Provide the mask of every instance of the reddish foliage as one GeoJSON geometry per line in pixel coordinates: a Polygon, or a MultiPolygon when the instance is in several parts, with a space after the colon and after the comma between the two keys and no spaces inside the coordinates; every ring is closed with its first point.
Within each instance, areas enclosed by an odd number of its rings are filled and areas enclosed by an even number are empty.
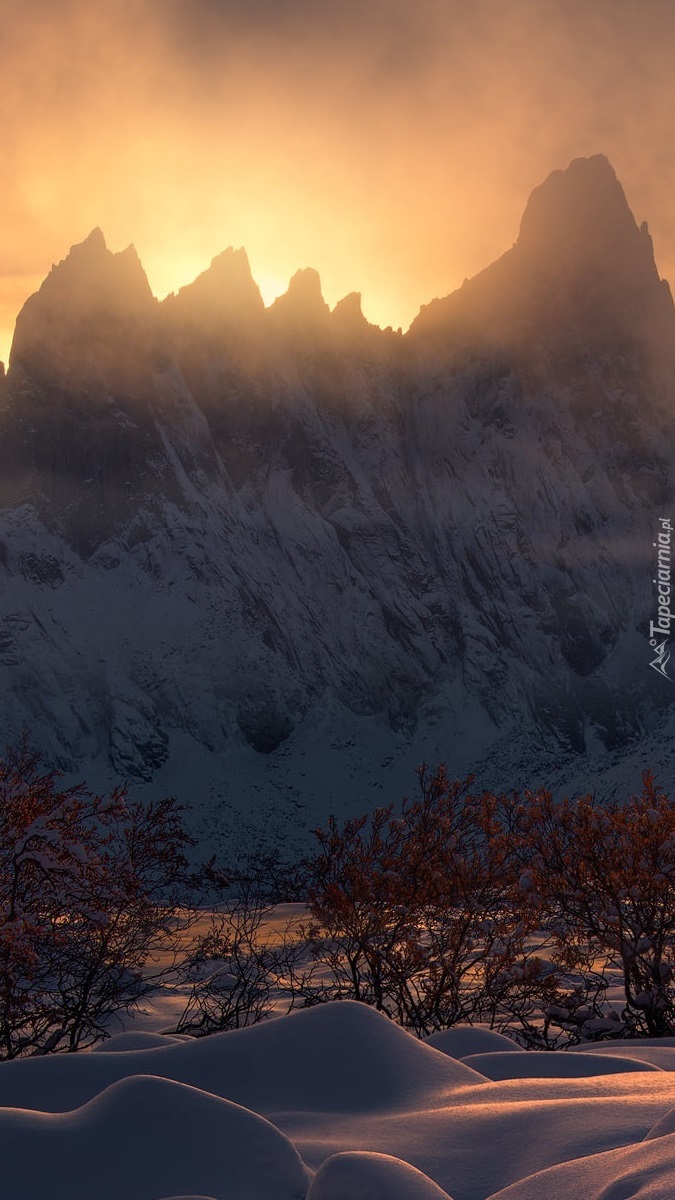
{"type": "Polygon", "coordinates": [[[22,749],[0,760],[0,1058],[72,1048],[101,1036],[110,1015],[135,1002],[148,986],[142,971],[151,951],[171,944],[176,897],[172,892],[186,864],[182,854],[189,840],[182,827],[176,802],[168,799],[146,806],[131,802],[123,788],[101,797],[82,786],[60,789],[55,773],[41,773],[36,759],[22,749]]]}

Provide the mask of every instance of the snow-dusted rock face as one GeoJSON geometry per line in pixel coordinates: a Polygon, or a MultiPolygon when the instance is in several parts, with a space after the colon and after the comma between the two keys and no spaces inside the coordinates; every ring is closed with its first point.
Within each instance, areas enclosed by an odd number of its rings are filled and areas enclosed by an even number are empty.
{"type": "Polygon", "coordinates": [[[328,311],[315,271],[298,271],[286,295],[265,311],[243,251],[226,251],[192,284],[159,305],[133,250],[111,255],[99,230],[70,252],[19,314],[7,379],[0,382],[0,740],[12,739],[23,725],[50,760],[87,775],[105,770],[181,792],[184,768],[196,802],[208,792],[249,813],[250,826],[311,820],[350,791],[360,809],[394,762],[413,763],[438,752],[459,772],[490,758],[502,787],[541,782],[578,756],[593,753],[596,773],[617,750],[669,718],[675,686],[649,668],[657,518],[672,516],[675,314],[668,286],[659,280],[647,227],[638,228],[610,165],[598,155],[554,174],[530,197],[516,246],[452,296],[426,305],[405,337],[367,324],[355,295],[328,311]]]}

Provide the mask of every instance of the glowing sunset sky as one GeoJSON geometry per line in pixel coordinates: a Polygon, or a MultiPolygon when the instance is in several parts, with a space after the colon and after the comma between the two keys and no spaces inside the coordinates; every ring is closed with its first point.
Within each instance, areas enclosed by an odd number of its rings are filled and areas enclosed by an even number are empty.
{"type": "Polygon", "coordinates": [[[14,317],[22,302],[69,247],[100,225],[112,250],[134,243],[158,296],[189,282],[227,245],[245,246],[266,301],[283,290],[295,269],[311,265],[320,270],[326,299],[332,304],[348,291],[362,290],[365,315],[382,324],[407,325],[424,301],[446,294],[513,244],[526,197],[549,171],[576,156],[605,152],[614,165],[638,220],[649,219],[661,273],[675,280],[675,70],[675,2],[669,0],[403,0],[58,0],[1,0],[0,69],[2,172],[0,183],[0,357],[6,360],[14,317]]]}

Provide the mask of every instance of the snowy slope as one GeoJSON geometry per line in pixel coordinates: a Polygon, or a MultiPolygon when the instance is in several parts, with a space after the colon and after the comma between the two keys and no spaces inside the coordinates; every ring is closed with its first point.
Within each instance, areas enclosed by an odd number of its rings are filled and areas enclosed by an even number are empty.
{"type": "Polygon", "coordinates": [[[659,280],[647,229],[638,229],[610,165],[598,156],[556,173],[532,196],[514,249],[451,297],[428,305],[405,337],[367,325],[353,296],[329,313],[315,272],[299,271],[286,295],[265,311],[242,252],[225,252],[195,283],[158,305],[133,250],[111,255],[97,230],[58,265],[19,316],[7,381],[0,381],[0,740],[13,739],[24,725],[49,760],[103,785],[122,776],[196,802],[205,840],[229,831],[294,843],[329,811],[352,811],[412,789],[416,764],[445,758],[457,775],[475,768],[486,785],[637,786],[645,739],[653,738],[652,762],[671,781],[664,734],[672,717],[673,684],[649,669],[655,529],[672,501],[672,398],[675,320],[669,288],[659,280]]]}

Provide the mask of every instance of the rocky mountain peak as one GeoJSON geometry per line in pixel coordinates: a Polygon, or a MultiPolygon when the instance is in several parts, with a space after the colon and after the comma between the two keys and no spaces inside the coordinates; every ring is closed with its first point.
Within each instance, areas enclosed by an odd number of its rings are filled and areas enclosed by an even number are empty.
{"type": "Polygon", "coordinates": [[[78,342],[82,337],[83,327],[109,322],[111,317],[125,324],[155,313],[157,306],[144,271],[134,247],[130,246],[123,252],[114,254],[107,247],[101,230],[97,228],[82,242],[73,246],[65,259],[53,267],[37,293],[29,297],[18,316],[10,358],[10,370],[42,368],[46,366],[45,354],[53,352],[58,359],[60,351],[66,352],[69,344],[78,342]]]}
{"type": "Polygon", "coordinates": [[[107,248],[103,233],[96,227],[83,242],[73,246],[65,259],[53,267],[37,294],[42,304],[56,306],[66,304],[71,308],[117,309],[127,311],[154,305],[154,299],[146,276],[133,244],[121,253],[113,253],[107,248]]]}
{"type": "Polygon", "coordinates": [[[545,353],[563,351],[567,357],[583,339],[590,350],[603,355],[619,347],[634,356],[636,364],[662,357],[664,345],[671,358],[675,332],[675,311],[668,284],[659,279],[646,222],[638,227],[613,168],[603,155],[574,159],[567,169],[554,171],[530,196],[522,220],[518,240],[511,250],[449,296],[425,306],[412,326],[413,340],[419,335],[494,345],[530,354],[536,346],[545,353]]]}
{"type": "Polygon", "coordinates": [[[341,299],[336,305],[332,313],[333,322],[346,330],[363,328],[367,323],[362,311],[361,296],[360,292],[352,292],[341,299]]]}
{"type": "Polygon", "coordinates": [[[100,227],[96,227],[90,233],[82,242],[72,246],[67,258],[72,263],[89,259],[93,261],[107,255],[108,250],[104,235],[100,227]]]}
{"type": "Polygon", "coordinates": [[[605,156],[599,154],[588,158],[576,158],[567,169],[554,171],[531,194],[523,216],[516,248],[519,259],[541,270],[551,269],[566,276],[583,272],[586,276],[602,270],[632,280],[659,282],[651,242],[646,225],[639,229],[629,206],[624,192],[611,165],[605,156]]]}
{"type": "Polygon", "coordinates": [[[260,315],[264,308],[262,297],[251,273],[248,257],[245,250],[230,247],[213,259],[209,268],[198,276],[193,282],[181,288],[176,296],[169,296],[164,303],[166,310],[176,316],[187,317],[206,322],[235,319],[239,321],[260,315]]]}
{"type": "Polygon", "coordinates": [[[306,325],[313,326],[324,323],[329,315],[329,308],[323,298],[320,277],[317,271],[311,267],[297,271],[291,278],[287,292],[275,300],[269,311],[273,316],[293,325],[306,325]]]}

